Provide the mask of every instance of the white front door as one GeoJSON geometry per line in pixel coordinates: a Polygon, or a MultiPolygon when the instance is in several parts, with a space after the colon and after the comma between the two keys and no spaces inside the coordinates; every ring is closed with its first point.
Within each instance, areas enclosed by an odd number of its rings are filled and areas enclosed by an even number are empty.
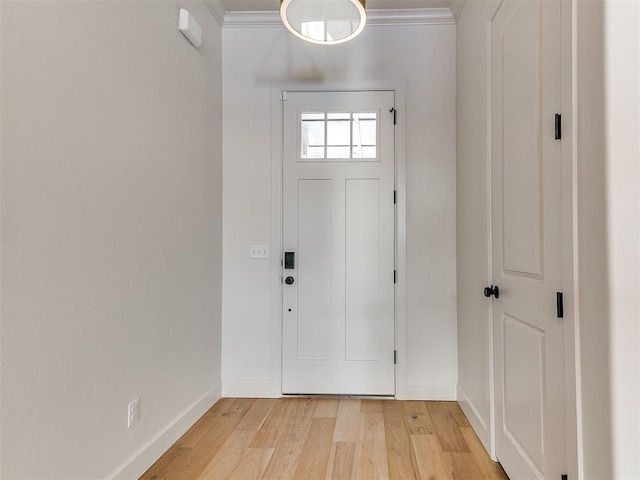
{"type": "Polygon", "coordinates": [[[286,92],[284,101],[283,182],[283,394],[395,395],[394,337],[394,232],[395,216],[394,193],[394,93],[389,91],[363,92],[286,92]]]}
{"type": "Polygon", "coordinates": [[[493,281],[499,288],[499,298],[494,299],[494,349],[496,425],[496,455],[511,479],[559,479],[566,470],[565,380],[563,320],[557,317],[557,293],[562,291],[561,142],[555,138],[555,114],[561,111],[561,2],[557,0],[505,0],[491,24],[491,97],[492,205],[493,281]]]}

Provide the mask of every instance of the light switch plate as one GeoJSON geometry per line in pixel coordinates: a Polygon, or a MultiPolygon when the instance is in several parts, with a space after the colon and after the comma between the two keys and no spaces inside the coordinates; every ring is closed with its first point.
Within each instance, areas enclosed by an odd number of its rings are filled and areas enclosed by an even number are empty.
{"type": "Polygon", "coordinates": [[[269,245],[250,245],[250,259],[266,259],[270,258],[269,245]]]}
{"type": "Polygon", "coordinates": [[[128,414],[127,427],[129,428],[138,423],[140,415],[140,402],[139,398],[138,398],[128,404],[128,414]]]}

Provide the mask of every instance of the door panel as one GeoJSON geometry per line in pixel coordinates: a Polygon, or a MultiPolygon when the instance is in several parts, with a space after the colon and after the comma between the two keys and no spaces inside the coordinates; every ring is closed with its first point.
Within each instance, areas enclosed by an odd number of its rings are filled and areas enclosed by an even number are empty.
{"type": "Polygon", "coordinates": [[[331,182],[327,180],[303,180],[298,180],[298,200],[299,204],[298,229],[297,273],[298,291],[298,323],[297,358],[301,360],[326,360],[331,358],[331,323],[324,320],[331,316],[331,215],[332,195],[331,182]]]}
{"type": "Polygon", "coordinates": [[[509,140],[503,143],[504,158],[509,159],[501,165],[503,170],[504,258],[504,270],[516,275],[537,276],[541,274],[541,258],[540,231],[541,159],[540,138],[532,132],[539,132],[542,112],[539,72],[540,49],[538,32],[539,12],[537,3],[533,1],[518,2],[510,19],[505,22],[500,46],[502,51],[502,109],[504,138],[509,140]]]}
{"type": "Polygon", "coordinates": [[[395,395],[394,347],[395,343],[395,291],[393,279],[395,265],[394,144],[393,114],[388,111],[394,106],[394,92],[288,92],[284,103],[283,172],[283,250],[297,253],[295,269],[283,269],[283,278],[291,277],[294,283],[283,282],[283,394],[330,394],[395,395]]]}
{"type": "Polygon", "coordinates": [[[539,10],[536,1],[523,1],[516,4],[511,18],[505,22],[501,43],[502,57],[502,107],[503,148],[504,158],[508,159],[503,165],[503,192],[504,220],[503,241],[504,269],[512,274],[538,277],[541,273],[540,216],[541,180],[541,152],[539,135],[542,116],[539,70],[540,45],[538,32],[539,10]]]}
{"type": "Polygon", "coordinates": [[[379,293],[380,273],[379,257],[380,249],[379,214],[379,179],[348,179],[346,183],[346,288],[345,294],[346,302],[345,322],[346,326],[345,334],[346,338],[345,355],[346,360],[368,360],[375,361],[380,360],[379,337],[380,299],[379,293]]]}
{"type": "Polygon", "coordinates": [[[555,309],[556,291],[562,291],[561,142],[554,139],[554,119],[561,106],[560,85],[561,4],[559,0],[504,0],[491,24],[491,135],[493,283],[500,287],[500,297],[494,300],[494,352],[496,428],[496,454],[509,476],[518,479],[554,479],[566,472],[566,448],[564,358],[564,337],[562,320],[557,318],[555,309]]]}
{"type": "Polygon", "coordinates": [[[546,385],[544,344],[545,336],[543,331],[518,319],[504,315],[503,320],[504,364],[504,430],[511,443],[520,450],[521,455],[527,456],[539,471],[544,471],[543,458],[544,445],[543,438],[545,385],[546,385]]]}

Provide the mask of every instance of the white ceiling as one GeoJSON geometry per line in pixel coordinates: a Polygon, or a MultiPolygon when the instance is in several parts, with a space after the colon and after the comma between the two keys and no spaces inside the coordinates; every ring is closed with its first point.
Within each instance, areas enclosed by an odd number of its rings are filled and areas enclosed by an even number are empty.
{"type": "MultiPolygon", "coordinates": [[[[451,8],[452,4],[452,0],[367,0],[367,10],[391,10],[412,9],[435,8],[451,8]]],[[[280,4],[280,0],[221,0],[225,10],[229,12],[266,11],[277,11],[280,4]]]]}

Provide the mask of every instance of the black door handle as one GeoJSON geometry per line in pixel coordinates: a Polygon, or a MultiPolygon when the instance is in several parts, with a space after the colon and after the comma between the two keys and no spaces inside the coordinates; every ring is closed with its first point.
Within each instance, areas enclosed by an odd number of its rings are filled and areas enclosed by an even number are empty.
{"type": "Polygon", "coordinates": [[[484,296],[488,298],[494,295],[497,300],[499,297],[499,287],[497,286],[492,285],[489,287],[485,287],[484,290],[484,296]]]}
{"type": "Polygon", "coordinates": [[[291,285],[295,282],[294,277],[290,276],[287,276],[285,279],[285,283],[288,285],[291,285]]]}

